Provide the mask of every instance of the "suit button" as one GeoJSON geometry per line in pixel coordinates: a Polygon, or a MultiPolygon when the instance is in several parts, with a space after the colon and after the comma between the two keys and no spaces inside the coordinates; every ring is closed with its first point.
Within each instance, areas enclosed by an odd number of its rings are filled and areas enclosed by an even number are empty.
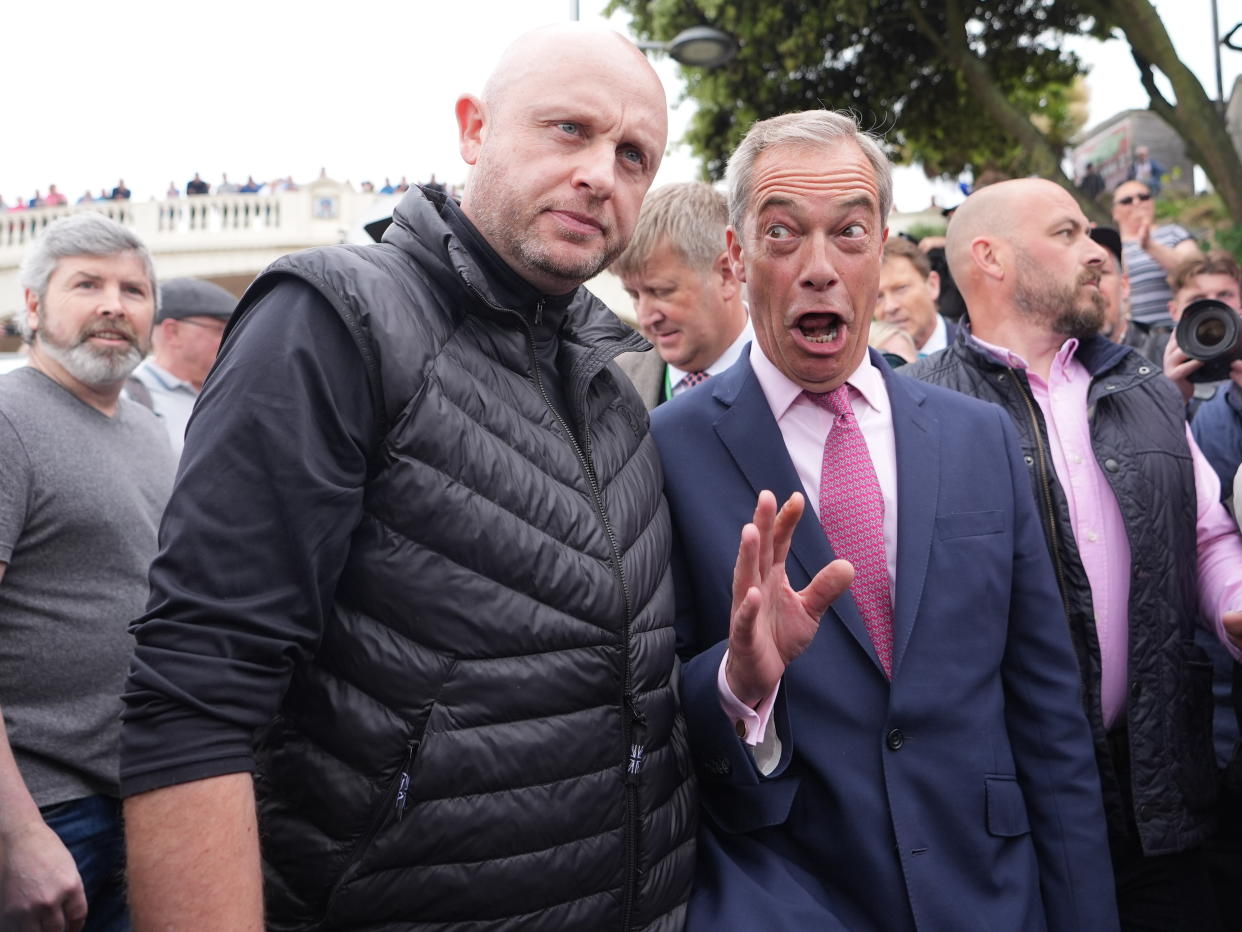
{"type": "Polygon", "coordinates": [[[887,733],[886,739],[886,743],[889,749],[895,751],[903,747],[904,743],[904,737],[903,732],[899,729],[894,728],[887,733]]]}

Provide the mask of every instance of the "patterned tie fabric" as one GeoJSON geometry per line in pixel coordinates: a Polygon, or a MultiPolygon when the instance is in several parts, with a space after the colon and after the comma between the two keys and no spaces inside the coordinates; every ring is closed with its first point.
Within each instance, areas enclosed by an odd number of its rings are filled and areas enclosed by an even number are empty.
{"type": "Polygon", "coordinates": [[[682,389],[687,389],[695,387],[705,381],[710,377],[708,373],[703,371],[689,372],[680,380],[679,385],[682,389]]]}
{"type": "Polygon", "coordinates": [[[835,420],[825,442],[820,485],[820,523],[837,557],[850,561],[855,569],[855,578],[850,588],[886,675],[891,679],[893,646],[891,601],[883,529],[884,502],[869,452],[850,405],[850,387],[844,384],[828,394],[806,393],[814,402],[835,416],[835,420]]]}

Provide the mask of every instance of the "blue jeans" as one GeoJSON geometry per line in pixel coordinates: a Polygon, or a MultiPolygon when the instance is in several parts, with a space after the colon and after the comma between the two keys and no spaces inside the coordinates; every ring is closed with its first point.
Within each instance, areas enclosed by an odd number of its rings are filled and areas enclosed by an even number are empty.
{"type": "Polygon", "coordinates": [[[44,820],[60,838],[74,858],[85,889],[88,911],[84,932],[132,932],[125,896],[124,873],[124,842],[119,801],[108,796],[93,796],[52,805],[40,810],[44,820]]]}

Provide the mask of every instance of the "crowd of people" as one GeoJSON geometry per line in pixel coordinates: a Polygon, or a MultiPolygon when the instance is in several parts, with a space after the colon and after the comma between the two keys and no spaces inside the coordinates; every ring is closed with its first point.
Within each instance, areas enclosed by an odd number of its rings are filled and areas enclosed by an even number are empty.
{"type": "MultiPolygon", "coordinates": [[[[257,182],[253,175],[248,175],[245,183],[241,184],[229,180],[227,173],[222,173],[220,182],[213,187],[197,172],[181,188],[172,180],[163,196],[168,199],[214,194],[272,194],[299,190],[300,186],[290,175],[263,182],[257,182]]],[[[0,195],[0,212],[8,212],[67,205],[70,199],[58,189],[57,184],[50,184],[45,195],[38,189],[30,199],[20,195],[10,204],[0,195]]],[[[79,204],[131,199],[132,193],[121,178],[113,188],[101,188],[96,196],[88,189],[72,203],[79,204]]],[[[372,181],[361,181],[360,190],[364,193],[374,193],[386,195],[406,193],[411,186],[403,175],[396,185],[387,177],[383,184],[378,189],[372,181]]],[[[423,186],[439,190],[446,190],[433,173],[423,186]]],[[[321,177],[326,177],[326,173],[321,172],[321,177]]]]}
{"type": "Polygon", "coordinates": [[[893,170],[878,141],[846,113],[813,109],[755,122],[729,160],[724,194],[701,182],[650,188],[666,145],[668,107],[659,77],[631,42],[575,23],[532,31],[504,51],[484,89],[456,101],[460,151],[470,170],[460,201],[431,184],[406,191],[380,244],[316,248],[277,259],[240,299],[195,279],[157,283],[149,250],[128,228],[95,211],[50,223],[21,263],[28,365],[0,379],[0,925],[58,930],[469,929],[585,930],[1220,930],[1239,927],[1242,817],[1237,698],[1213,735],[1213,655],[1228,684],[1242,657],[1242,533],[1224,506],[1225,483],[1194,437],[1203,417],[1242,387],[1242,361],[1196,412],[1188,408],[1201,364],[1167,340],[1157,362],[1125,343],[1135,326],[1150,340],[1204,295],[1239,311],[1237,262],[1166,243],[1147,217],[1153,189],[1137,178],[1113,192],[1117,229],[1094,228],[1065,189],[1036,177],[981,185],[958,207],[938,245],[888,235],[893,170]],[[635,333],[582,285],[610,266],[636,305],[635,333]],[[1166,319],[1127,308],[1150,284],[1131,245],[1167,271],[1166,319]]]}

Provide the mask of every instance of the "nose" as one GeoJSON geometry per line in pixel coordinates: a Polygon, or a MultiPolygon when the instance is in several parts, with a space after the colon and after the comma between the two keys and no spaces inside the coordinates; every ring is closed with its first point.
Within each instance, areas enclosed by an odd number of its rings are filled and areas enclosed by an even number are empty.
{"type": "Polygon", "coordinates": [[[802,286],[817,291],[826,289],[838,283],[839,279],[826,235],[822,233],[816,233],[807,237],[804,244],[805,260],[802,277],[802,286]]]}
{"type": "Polygon", "coordinates": [[[660,301],[649,294],[640,294],[635,300],[635,312],[640,329],[648,329],[662,317],[660,301]]]}
{"type": "Polygon", "coordinates": [[[891,310],[895,308],[896,304],[895,300],[890,292],[881,292],[878,297],[875,308],[875,314],[878,319],[885,320],[889,314],[891,310]]]}
{"type": "Polygon", "coordinates": [[[611,141],[604,138],[600,138],[583,147],[580,152],[573,178],[573,183],[576,188],[583,188],[595,198],[605,200],[611,197],[616,184],[616,153],[611,141]]]}
{"type": "Polygon", "coordinates": [[[120,283],[111,282],[103,285],[98,289],[99,303],[97,309],[99,313],[109,316],[124,316],[125,308],[122,299],[120,283]]]}
{"type": "Polygon", "coordinates": [[[1088,236],[1087,238],[1091,248],[1087,254],[1086,264],[1094,268],[1103,268],[1108,260],[1110,254],[1106,248],[1088,236]]]}

